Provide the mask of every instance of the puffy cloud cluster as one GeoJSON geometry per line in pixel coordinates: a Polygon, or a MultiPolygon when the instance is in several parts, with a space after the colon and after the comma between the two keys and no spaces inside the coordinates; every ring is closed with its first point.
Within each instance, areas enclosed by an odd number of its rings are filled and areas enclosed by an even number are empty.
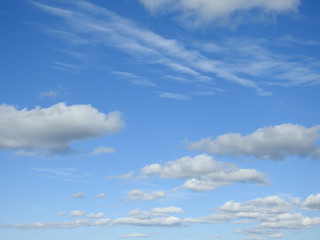
{"type": "MultiPolygon", "coordinates": [[[[292,229],[300,229],[309,228],[313,226],[320,225],[320,217],[310,217],[302,215],[298,210],[302,208],[302,206],[299,199],[286,200],[278,196],[269,196],[262,198],[258,198],[246,201],[241,203],[233,201],[228,201],[218,208],[214,214],[198,218],[192,218],[184,219],[185,222],[196,223],[206,223],[208,224],[220,222],[228,222],[230,221],[251,224],[249,225],[256,224],[251,228],[238,230],[237,232],[242,233],[247,235],[247,239],[260,239],[260,236],[266,236],[270,238],[280,237],[284,236],[281,230],[292,229]]],[[[314,197],[311,194],[303,204],[314,197]]]]}
{"type": "Polygon", "coordinates": [[[19,110],[16,107],[8,105],[0,105],[0,149],[32,150],[35,151],[40,150],[49,153],[66,153],[71,151],[69,144],[74,141],[78,141],[115,133],[119,131],[124,127],[124,123],[119,112],[112,112],[105,114],[101,112],[89,105],[74,105],[68,106],[64,103],[59,103],[47,108],[36,107],[30,110],[25,109],[19,110]]]}
{"type": "Polygon", "coordinates": [[[258,0],[254,1],[240,0],[217,0],[213,1],[205,0],[155,0],[151,1],[147,0],[139,0],[149,11],[154,12],[169,12],[176,11],[181,12],[183,19],[191,20],[199,24],[202,23],[206,23],[223,19],[231,17],[234,15],[239,14],[250,11],[256,9],[260,10],[265,13],[279,13],[292,11],[296,10],[299,4],[300,0],[258,0]]]}
{"type": "MultiPolygon", "coordinates": [[[[105,218],[103,213],[96,213],[86,214],[81,210],[76,210],[70,213],[83,218],[74,221],[57,223],[58,222],[48,223],[37,222],[33,223],[0,225],[0,228],[10,228],[27,230],[30,229],[62,229],[83,227],[96,226],[105,226],[109,227],[121,225],[143,226],[156,227],[175,227],[186,226],[192,224],[205,224],[224,223],[231,222],[249,226],[249,228],[237,230],[238,233],[245,234],[248,239],[261,239],[261,237],[278,238],[284,236],[282,230],[298,230],[320,225],[320,217],[312,217],[304,216],[299,210],[304,209],[307,205],[314,206],[311,210],[319,210],[319,194],[309,196],[303,201],[297,198],[285,199],[275,195],[252,199],[244,202],[228,201],[216,209],[213,214],[194,218],[190,217],[186,218],[179,218],[171,214],[178,214],[184,212],[181,208],[172,206],[166,207],[158,207],[147,211],[139,209],[135,209],[129,212],[127,217],[122,217],[113,219],[105,218]],[[93,218],[100,218],[95,220],[93,218]]],[[[138,237],[138,235],[129,235],[126,237],[138,237]]],[[[67,213],[62,212],[61,216],[67,213]]]]}
{"type": "Polygon", "coordinates": [[[203,151],[208,153],[212,153],[220,155],[239,156],[252,156],[261,159],[269,159],[280,160],[291,155],[297,155],[301,157],[318,158],[320,155],[320,148],[317,142],[320,138],[319,129],[320,131],[320,126],[316,126],[309,128],[300,125],[288,123],[270,127],[263,127],[252,133],[244,136],[236,133],[230,133],[218,136],[216,139],[206,138],[189,144],[189,149],[194,150],[203,151]]]}
{"type": "Polygon", "coordinates": [[[144,178],[152,176],[159,176],[163,178],[186,179],[182,187],[197,191],[207,191],[212,190],[220,186],[228,185],[234,183],[245,183],[268,184],[264,174],[254,169],[240,169],[235,165],[213,160],[212,157],[205,154],[201,154],[194,157],[187,156],[176,160],[167,162],[163,165],[157,164],[150,164],[141,169],[141,173],[140,178],[144,178]]]}

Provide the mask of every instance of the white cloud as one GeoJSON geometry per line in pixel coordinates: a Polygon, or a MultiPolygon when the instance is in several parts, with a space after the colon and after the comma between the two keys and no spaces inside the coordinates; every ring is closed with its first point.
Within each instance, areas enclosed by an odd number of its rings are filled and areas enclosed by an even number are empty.
{"type": "Polygon", "coordinates": [[[151,164],[146,166],[141,169],[141,174],[138,178],[146,178],[152,176],[159,176],[162,178],[187,179],[182,187],[197,191],[207,191],[212,190],[218,187],[235,183],[247,183],[268,184],[268,182],[265,178],[265,174],[254,169],[239,169],[236,165],[215,161],[212,157],[205,154],[201,154],[194,157],[187,156],[176,160],[167,162],[163,165],[157,164],[151,164]]]}
{"type": "Polygon", "coordinates": [[[55,97],[59,95],[59,92],[55,90],[51,90],[47,91],[40,92],[40,94],[39,94],[41,98],[48,97],[55,97]]]}
{"type": "Polygon", "coordinates": [[[110,153],[114,153],[116,152],[115,149],[107,147],[102,146],[98,146],[100,147],[97,147],[94,149],[93,150],[90,154],[91,155],[97,155],[110,153]]]}
{"type": "Polygon", "coordinates": [[[100,212],[98,213],[90,213],[85,216],[88,218],[104,218],[104,213],[100,212]]]}
{"type": "Polygon", "coordinates": [[[149,87],[157,87],[157,85],[153,82],[143,77],[132,73],[126,72],[113,71],[112,73],[113,73],[118,76],[126,79],[131,83],[138,86],[149,87]]]}
{"type": "Polygon", "coordinates": [[[96,194],[95,197],[96,198],[105,198],[107,195],[104,193],[98,193],[100,194],[96,194]]]}
{"type": "Polygon", "coordinates": [[[128,193],[128,198],[124,200],[129,201],[141,201],[139,200],[146,201],[153,201],[158,199],[165,198],[166,197],[166,193],[162,191],[158,191],[149,193],[146,193],[140,190],[133,190],[128,193]]]}
{"type": "Polygon", "coordinates": [[[203,0],[155,0],[151,1],[147,0],[139,0],[150,12],[177,12],[181,13],[182,18],[196,26],[200,24],[207,23],[214,21],[221,21],[230,18],[235,22],[241,16],[242,18],[250,12],[252,18],[257,19],[258,16],[264,13],[265,15],[270,14],[279,14],[285,12],[291,12],[297,10],[300,0],[259,0],[255,1],[239,0],[217,0],[213,1],[203,0]],[[253,10],[260,10],[254,12],[253,10]]]}
{"type": "Polygon", "coordinates": [[[115,219],[112,223],[116,225],[128,225],[143,226],[162,227],[168,227],[179,226],[183,225],[183,221],[179,218],[172,216],[168,216],[170,217],[161,217],[146,219],[138,218],[134,218],[128,217],[115,219]]]}
{"type": "Polygon", "coordinates": [[[307,198],[302,204],[302,206],[310,210],[320,210],[320,193],[319,193],[315,195],[312,194],[309,196],[307,198]]]}
{"type": "Polygon", "coordinates": [[[58,216],[62,216],[67,214],[67,212],[65,211],[59,211],[61,212],[57,212],[56,215],[58,216]]]}
{"type": "Polygon", "coordinates": [[[130,211],[129,214],[129,215],[135,217],[133,218],[137,218],[141,219],[141,218],[145,219],[150,218],[156,216],[168,216],[169,214],[178,213],[182,213],[183,211],[183,209],[178,207],[171,206],[169,207],[160,207],[154,208],[149,211],[144,211],[140,209],[135,209],[130,211]]]}
{"type": "Polygon", "coordinates": [[[79,193],[75,193],[70,196],[72,198],[83,198],[85,194],[84,192],[77,192],[79,193]]]}
{"type": "Polygon", "coordinates": [[[120,236],[120,238],[143,238],[148,237],[148,235],[143,233],[131,233],[133,234],[128,234],[120,236]]]}
{"type": "MultiPolygon", "coordinates": [[[[284,55],[270,50],[275,41],[268,41],[264,39],[236,38],[224,38],[214,40],[208,43],[191,44],[183,40],[169,39],[146,29],[133,22],[118,15],[106,9],[85,1],[74,1],[67,5],[62,4],[58,7],[37,3],[33,4],[39,8],[64,20],[61,24],[61,29],[54,29],[50,30],[54,36],[59,36],[77,45],[104,46],[115,48],[136,57],[143,58],[143,63],[164,67],[163,76],[177,74],[185,79],[193,79],[188,83],[201,90],[212,87],[213,79],[230,81],[245,87],[253,88],[258,95],[267,96],[273,94],[263,89],[261,84],[288,86],[296,85],[319,84],[319,72],[318,67],[314,60],[303,53],[284,55]],[[261,79],[266,79],[262,83],[261,79]]],[[[249,1],[243,0],[221,1],[192,0],[188,1],[181,0],[175,1],[171,0],[167,3],[176,2],[177,6],[189,6],[193,13],[198,13],[201,9],[200,4],[207,11],[219,11],[220,7],[212,6],[217,4],[229,14],[240,9],[247,10],[260,8],[264,11],[277,12],[294,9],[299,0],[275,0],[269,1],[265,0],[249,1]]],[[[135,84],[154,87],[154,83],[143,77],[138,76],[132,73],[120,72],[113,72],[135,84]]],[[[164,1],[146,1],[145,4],[153,4],[156,9],[163,5],[164,1]]]]}
{"type": "Polygon", "coordinates": [[[72,217],[79,217],[84,216],[85,212],[81,210],[75,210],[71,212],[70,215],[72,217]]]}
{"type": "Polygon", "coordinates": [[[66,153],[71,151],[69,144],[73,141],[78,141],[115,133],[119,131],[125,126],[119,112],[112,112],[105,114],[101,112],[89,105],[74,105],[68,106],[64,103],[60,103],[47,108],[37,107],[31,110],[24,109],[20,110],[13,106],[7,105],[0,105],[0,149],[38,150],[48,153],[66,153]]]}
{"type": "MultiPolygon", "coordinates": [[[[203,224],[226,223],[245,225],[250,227],[247,229],[240,229],[235,232],[245,234],[247,239],[264,239],[264,237],[275,238],[283,236],[282,231],[290,229],[296,230],[308,228],[320,225],[320,217],[310,217],[302,215],[298,210],[302,209],[304,206],[297,204],[296,198],[285,199],[275,195],[262,197],[242,202],[230,201],[225,202],[222,206],[218,207],[213,214],[205,216],[193,218],[181,218],[167,215],[174,213],[181,213],[183,209],[176,207],[162,207],[154,208],[149,211],[143,211],[140,209],[135,209],[129,212],[130,217],[123,217],[112,219],[103,218],[95,220],[90,219],[85,215],[84,211],[76,210],[71,213],[75,217],[84,217],[75,221],[56,223],[58,222],[47,223],[39,222],[22,224],[20,223],[4,225],[0,225],[0,228],[5,228],[22,229],[26,230],[31,229],[67,229],[94,226],[102,226],[113,227],[121,225],[143,226],[156,227],[178,227],[201,223],[203,224]]],[[[316,195],[310,195],[309,201],[313,202],[312,198],[316,195]]],[[[101,213],[95,214],[95,216],[103,217],[101,213]]],[[[215,238],[220,237],[216,234],[215,238]]]]}
{"type": "Polygon", "coordinates": [[[179,100],[190,100],[191,98],[183,94],[172,93],[168,92],[160,92],[159,95],[159,97],[164,98],[174,99],[179,100]]]}
{"type": "Polygon", "coordinates": [[[295,124],[284,124],[271,127],[263,127],[252,133],[244,136],[236,133],[231,133],[218,136],[216,139],[206,138],[189,144],[189,149],[194,150],[203,151],[209,153],[214,153],[220,155],[243,156],[251,156],[263,159],[271,159],[280,160],[291,155],[297,155],[301,157],[318,158],[320,153],[320,148],[317,144],[317,142],[320,138],[319,129],[320,131],[320,126],[316,126],[309,128],[295,124]]]}

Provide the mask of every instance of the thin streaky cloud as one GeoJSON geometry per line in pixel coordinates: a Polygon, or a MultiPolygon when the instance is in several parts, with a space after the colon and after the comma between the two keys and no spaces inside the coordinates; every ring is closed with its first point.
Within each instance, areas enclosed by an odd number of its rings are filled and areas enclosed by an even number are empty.
{"type": "Polygon", "coordinates": [[[165,98],[179,100],[191,100],[191,98],[186,95],[177,93],[167,92],[159,92],[159,97],[161,98],[165,98]]]}

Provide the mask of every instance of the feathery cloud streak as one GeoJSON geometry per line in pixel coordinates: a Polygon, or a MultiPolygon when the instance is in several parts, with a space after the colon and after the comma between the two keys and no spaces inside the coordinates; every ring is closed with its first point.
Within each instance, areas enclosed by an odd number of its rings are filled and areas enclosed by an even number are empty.
{"type": "Polygon", "coordinates": [[[246,13],[251,11],[250,17],[256,19],[259,14],[269,15],[282,13],[296,11],[300,2],[299,0],[259,0],[255,1],[237,0],[217,0],[213,1],[203,0],[155,0],[151,1],[147,0],[139,0],[144,5],[146,9],[154,13],[157,12],[180,12],[181,18],[195,26],[200,26],[207,23],[215,21],[218,22],[229,20],[228,22],[239,22],[239,16],[244,16],[246,13]],[[252,10],[259,10],[253,13],[252,10]]]}
{"type": "MultiPolygon", "coordinates": [[[[193,84],[203,84],[209,86],[213,83],[213,79],[230,81],[245,87],[254,88],[259,95],[270,95],[271,93],[263,89],[263,84],[278,84],[286,86],[305,84],[319,84],[319,73],[313,61],[306,57],[298,59],[272,52],[269,48],[271,43],[254,39],[228,39],[214,40],[210,43],[192,44],[177,40],[163,37],[158,34],[144,28],[132,21],[124,18],[109,10],[85,1],[76,1],[71,3],[72,10],[65,6],[53,6],[35,2],[33,4],[44,11],[63,19],[65,25],[60,29],[51,31],[58,32],[69,32],[66,34],[62,34],[64,38],[78,45],[84,44],[109,48],[115,48],[130,54],[136,57],[145,59],[148,64],[165,67],[167,71],[171,71],[192,79],[193,84]],[[232,53],[232,57],[228,56],[232,53]]],[[[133,80],[134,84],[154,86],[156,84],[148,81],[133,80]]],[[[277,4],[273,2],[274,8],[277,4]]]]}

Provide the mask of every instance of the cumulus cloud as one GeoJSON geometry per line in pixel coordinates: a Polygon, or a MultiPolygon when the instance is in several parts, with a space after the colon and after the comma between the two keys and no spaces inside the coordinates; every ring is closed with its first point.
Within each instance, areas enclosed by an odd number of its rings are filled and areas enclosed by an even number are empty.
{"type": "Polygon", "coordinates": [[[124,200],[127,201],[153,201],[161,198],[165,198],[166,197],[166,193],[163,191],[159,191],[148,193],[146,193],[140,190],[133,190],[128,193],[128,198],[124,200]]]}
{"type": "Polygon", "coordinates": [[[320,210],[320,193],[319,193],[315,195],[311,194],[309,197],[308,195],[307,199],[303,202],[302,206],[309,210],[320,210]]]}
{"type": "Polygon", "coordinates": [[[85,212],[81,210],[75,210],[71,212],[70,215],[72,217],[77,217],[84,216],[85,212]]]}
{"type": "Polygon", "coordinates": [[[72,194],[71,195],[70,197],[73,198],[83,198],[85,194],[84,192],[80,192],[72,194]]]}
{"type": "Polygon", "coordinates": [[[217,21],[225,20],[230,18],[234,21],[239,21],[240,16],[244,17],[249,11],[254,19],[261,14],[267,15],[268,14],[280,14],[280,13],[296,11],[301,0],[259,0],[255,1],[239,0],[217,0],[213,1],[203,0],[155,0],[151,1],[147,0],[139,0],[144,5],[146,9],[154,13],[157,12],[179,12],[183,19],[191,22],[195,25],[217,21]],[[259,10],[254,12],[253,10],[259,10]]]}
{"type": "Polygon", "coordinates": [[[59,103],[47,108],[37,107],[31,110],[25,109],[20,110],[13,106],[9,105],[0,105],[0,149],[35,150],[40,150],[50,154],[55,153],[66,153],[71,151],[69,144],[74,141],[78,141],[115,133],[119,131],[124,127],[124,123],[119,112],[112,112],[105,114],[101,112],[89,105],[74,105],[68,106],[64,103],[59,103]]]}
{"type": "Polygon", "coordinates": [[[246,183],[269,184],[265,177],[265,174],[254,169],[240,169],[235,165],[217,161],[215,161],[212,157],[205,154],[201,154],[194,157],[187,156],[176,160],[167,162],[162,165],[156,163],[148,165],[141,169],[141,173],[139,178],[146,178],[152,176],[159,176],[162,178],[186,179],[182,187],[197,191],[209,191],[221,186],[228,185],[234,183],[246,183]]]}
{"type": "Polygon", "coordinates": [[[270,127],[263,127],[250,134],[243,136],[237,133],[230,133],[221,135],[214,139],[209,138],[205,138],[195,142],[190,143],[188,147],[192,150],[203,151],[208,153],[212,153],[220,155],[239,156],[252,156],[261,159],[268,159],[281,160],[290,155],[297,155],[301,157],[306,157],[314,159],[320,157],[320,148],[317,142],[320,138],[319,129],[320,131],[320,126],[316,126],[309,128],[300,125],[287,123],[287,124],[278,125],[270,127]]]}
{"type": "MultiPolygon", "coordinates": [[[[76,210],[70,214],[81,218],[75,221],[65,222],[53,222],[45,223],[41,222],[27,223],[20,223],[0,225],[0,228],[9,228],[25,230],[32,229],[65,229],[94,226],[105,226],[109,227],[122,225],[160,227],[178,227],[201,223],[202,224],[227,223],[231,222],[235,224],[248,225],[249,229],[240,229],[235,232],[245,234],[247,239],[264,239],[265,237],[274,238],[283,236],[282,231],[290,229],[295,230],[309,228],[320,225],[320,217],[314,217],[304,216],[299,210],[305,207],[297,203],[297,198],[285,199],[275,195],[260,198],[251,199],[243,202],[237,202],[232,200],[228,201],[216,208],[215,212],[210,215],[203,216],[194,218],[190,217],[186,218],[180,218],[168,215],[170,214],[181,213],[183,210],[177,207],[160,207],[154,208],[148,211],[144,211],[140,209],[135,209],[129,212],[129,216],[112,219],[105,218],[93,219],[84,214],[84,211],[76,210]]],[[[317,200],[318,194],[309,196],[304,203],[312,203],[317,200]]],[[[103,217],[101,213],[96,213],[91,216],[103,217]]],[[[219,238],[217,234],[215,238],[219,238]]]]}

